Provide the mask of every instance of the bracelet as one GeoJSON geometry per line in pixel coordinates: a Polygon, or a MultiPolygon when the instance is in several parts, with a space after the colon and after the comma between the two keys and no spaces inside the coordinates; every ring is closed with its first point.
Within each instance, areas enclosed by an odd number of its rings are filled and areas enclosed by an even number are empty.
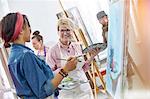
{"type": "Polygon", "coordinates": [[[65,76],[60,70],[59,73],[61,76],[65,77],[65,76]]]}
{"type": "Polygon", "coordinates": [[[69,74],[65,72],[64,69],[60,69],[59,74],[63,76],[63,77],[67,77],[68,75],[69,74]]]}

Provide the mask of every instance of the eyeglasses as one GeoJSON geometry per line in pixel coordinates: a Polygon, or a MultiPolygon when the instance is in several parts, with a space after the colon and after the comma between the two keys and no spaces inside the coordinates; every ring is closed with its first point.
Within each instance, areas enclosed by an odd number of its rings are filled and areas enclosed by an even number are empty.
{"type": "Polygon", "coordinates": [[[61,29],[58,31],[63,32],[70,32],[72,30],[68,29],[61,29]]]}

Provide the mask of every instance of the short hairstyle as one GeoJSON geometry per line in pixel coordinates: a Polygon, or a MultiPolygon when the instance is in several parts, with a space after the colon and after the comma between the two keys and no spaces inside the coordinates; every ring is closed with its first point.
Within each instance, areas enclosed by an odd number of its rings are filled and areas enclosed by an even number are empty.
{"type": "Polygon", "coordinates": [[[67,18],[60,18],[58,21],[57,25],[57,29],[59,32],[59,27],[65,25],[69,27],[70,27],[73,31],[75,27],[73,21],[71,19],[67,18]]]}

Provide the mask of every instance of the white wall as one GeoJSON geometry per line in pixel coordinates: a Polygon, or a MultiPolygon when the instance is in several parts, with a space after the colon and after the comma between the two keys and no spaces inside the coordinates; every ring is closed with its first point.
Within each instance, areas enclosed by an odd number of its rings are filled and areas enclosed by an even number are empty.
{"type": "Polygon", "coordinates": [[[0,19],[6,14],[9,12],[9,8],[8,5],[7,0],[0,0],[0,19]]]}
{"type": "MultiPolygon", "coordinates": [[[[57,20],[56,13],[62,11],[58,0],[8,0],[9,8],[10,8],[10,12],[14,12],[18,11],[27,15],[29,19],[31,24],[32,32],[36,30],[40,30],[44,38],[44,43],[53,42],[49,45],[53,45],[58,39],[57,31],[56,30],[57,20]]],[[[61,0],[65,9],[67,9],[77,6],[81,14],[83,20],[86,26],[88,31],[91,35],[90,35],[93,40],[95,40],[94,42],[102,42],[101,29],[101,27],[96,18],[96,13],[100,11],[101,9],[100,5],[101,6],[97,0],[94,3],[93,0],[61,0]],[[95,38],[96,36],[96,39],[95,38]]],[[[103,8],[104,11],[108,10],[108,8],[103,8]]],[[[106,4],[107,3],[103,4],[106,5],[106,4]]],[[[28,45],[31,46],[31,44],[28,45]]]]}
{"type": "Polygon", "coordinates": [[[38,30],[42,33],[41,34],[44,38],[44,43],[46,43],[50,41],[56,42],[54,41],[56,41],[58,37],[57,37],[57,33],[56,29],[57,21],[56,12],[58,12],[59,8],[59,3],[54,0],[8,0],[9,4],[10,12],[16,12],[18,11],[27,15],[29,19],[31,26],[32,32],[36,31],[34,30],[38,30]],[[56,35],[54,35],[55,33],[56,35]]]}

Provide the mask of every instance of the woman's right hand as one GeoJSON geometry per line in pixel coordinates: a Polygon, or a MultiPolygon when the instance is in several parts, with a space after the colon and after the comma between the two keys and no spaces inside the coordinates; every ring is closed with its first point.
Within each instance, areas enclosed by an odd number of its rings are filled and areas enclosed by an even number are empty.
{"type": "Polygon", "coordinates": [[[59,87],[58,86],[66,75],[66,72],[68,75],[68,73],[76,68],[77,62],[78,61],[76,57],[70,57],[67,61],[65,65],[61,70],[63,69],[63,71],[61,71],[55,75],[55,76],[51,81],[54,87],[55,88],[59,87]],[[60,74],[60,72],[61,72],[61,73],[60,74]]]}
{"type": "Polygon", "coordinates": [[[64,67],[63,66],[64,71],[68,73],[69,72],[75,69],[78,61],[76,57],[71,57],[69,58],[68,58],[66,63],[64,67]]]}

